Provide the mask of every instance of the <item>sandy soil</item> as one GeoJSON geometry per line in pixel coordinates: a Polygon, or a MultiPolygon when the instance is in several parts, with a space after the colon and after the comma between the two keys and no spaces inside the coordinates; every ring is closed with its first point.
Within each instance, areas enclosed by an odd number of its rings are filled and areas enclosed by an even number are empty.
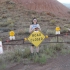
{"type": "Polygon", "coordinates": [[[70,70],[70,54],[67,55],[61,55],[56,58],[50,60],[49,59],[45,65],[33,64],[24,65],[23,63],[17,65],[8,69],[5,70],[70,70]]]}

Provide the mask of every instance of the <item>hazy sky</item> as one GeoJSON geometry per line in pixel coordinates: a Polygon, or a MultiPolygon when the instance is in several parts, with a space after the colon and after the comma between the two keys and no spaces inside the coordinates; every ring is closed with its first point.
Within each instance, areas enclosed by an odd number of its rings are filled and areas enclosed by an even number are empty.
{"type": "Polygon", "coordinates": [[[64,3],[70,3],[70,0],[58,0],[59,2],[64,3]]]}

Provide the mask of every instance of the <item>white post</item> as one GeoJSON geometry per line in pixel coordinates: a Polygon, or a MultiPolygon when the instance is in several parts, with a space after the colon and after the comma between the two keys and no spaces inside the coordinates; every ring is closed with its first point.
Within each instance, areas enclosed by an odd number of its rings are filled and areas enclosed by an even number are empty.
{"type": "Polygon", "coordinates": [[[56,31],[56,35],[61,33],[60,32],[60,31],[56,31]]]}
{"type": "Polygon", "coordinates": [[[0,54],[3,54],[3,50],[2,41],[0,41],[0,54]]]}

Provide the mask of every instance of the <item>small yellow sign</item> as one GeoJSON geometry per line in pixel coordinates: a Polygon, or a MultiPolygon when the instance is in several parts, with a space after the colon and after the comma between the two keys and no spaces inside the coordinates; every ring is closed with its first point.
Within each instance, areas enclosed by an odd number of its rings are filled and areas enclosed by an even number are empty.
{"type": "Polygon", "coordinates": [[[28,38],[28,39],[31,43],[37,47],[38,47],[45,38],[45,36],[39,31],[34,31],[28,38]]]}
{"type": "Polygon", "coordinates": [[[14,31],[10,31],[9,34],[11,36],[15,36],[15,32],[14,31]]]}
{"type": "Polygon", "coordinates": [[[27,41],[27,38],[24,38],[24,41],[27,41]]]}
{"type": "Polygon", "coordinates": [[[47,38],[48,38],[48,35],[44,36],[47,38]]]}
{"type": "Polygon", "coordinates": [[[56,29],[56,31],[60,31],[60,27],[56,27],[55,31],[56,29]]]}

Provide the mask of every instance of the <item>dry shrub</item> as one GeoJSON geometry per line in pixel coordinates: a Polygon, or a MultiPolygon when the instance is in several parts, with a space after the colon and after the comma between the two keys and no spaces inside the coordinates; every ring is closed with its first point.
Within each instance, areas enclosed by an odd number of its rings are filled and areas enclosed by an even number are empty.
{"type": "Polygon", "coordinates": [[[17,35],[24,35],[24,30],[23,29],[19,29],[17,32],[17,35]]]}
{"type": "Polygon", "coordinates": [[[2,17],[3,18],[7,18],[7,14],[2,14],[1,18],[2,17]]]}
{"type": "Polygon", "coordinates": [[[6,22],[0,22],[0,27],[7,27],[9,24],[6,22]]]}
{"type": "Polygon", "coordinates": [[[56,16],[52,13],[48,12],[47,15],[54,17],[56,16]]]}
{"type": "Polygon", "coordinates": [[[64,28],[61,28],[61,33],[65,33],[69,31],[66,27],[62,27],[64,28]]]}
{"type": "Polygon", "coordinates": [[[46,34],[51,35],[55,35],[55,30],[51,30],[49,28],[46,32],[46,34]]]}
{"type": "Polygon", "coordinates": [[[49,26],[50,25],[54,26],[56,23],[56,21],[54,20],[50,20],[49,26]]]}

